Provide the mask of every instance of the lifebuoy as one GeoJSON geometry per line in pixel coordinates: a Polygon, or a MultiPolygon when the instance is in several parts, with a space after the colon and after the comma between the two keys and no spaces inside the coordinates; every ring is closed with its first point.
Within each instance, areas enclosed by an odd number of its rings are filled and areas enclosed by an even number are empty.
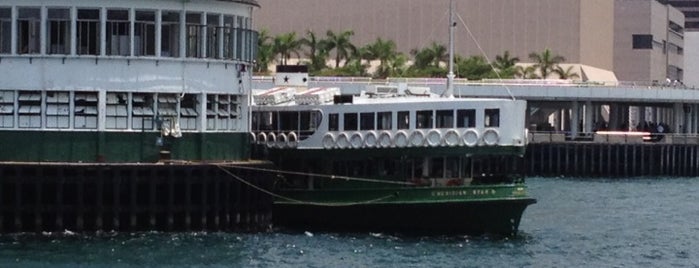
{"type": "Polygon", "coordinates": [[[498,131],[496,129],[491,128],[487,129],[483,132],[483,141],[486,145],[490,146],[497,145],[499,141],[500,136],[498,131]]]}
{"type": "Polygon", "coordinates": [[[286,134],[284,133],[280,133],[277,138],[278,138],[278,142],[276,143],[276,147],[278,148],[282,148],[286,147],[286,146],[288,142],[288,138],[286,134]]]}
{"type": "Polygon", "coordinates": [[[266,145],[267,143],[267,147],[274,147],[276,144],[277,138],[275,133],[271,132],[268,134],[267,135],[268,139],[266,145]]]}
{"type": "Polygon", "coordinates": [[[394,139],[394,143],[396,147],[407,147],[408,145],[408,136],[406,132],[404,131],[398,131],[395,135],[394,139]]]}
{"type": "Polygon", "coordinates": [[[420,130],[415,130],[411,133],[409,141],[410,145],[410,146],[419,147],[419,146],[423,146],[424,142],[424,133],[420,130]]]}
{"type": "Polygon", "coordinates": [[[346,133],[341,133],[337,138],[336,143],[337,147],[341,149],[344,149],[350,147],[349,138],[346,133]]]}
{"type": "Polygon", "coordinates": [[[249,132],[249,136],[252,144],[256,143],[257,141],[257,139],[255,138],[257,138],[255,134],[251,132],[249,132]]]}
{"type": "Polygon", "coordinates": [[[263,132],[261,132],[257,134],[257,141],[262,144],[266,143],[267,139],[267,135],[263,132]]]}
{"type": "Polygon", "coordinates": [[[449,129],[444,135],[444,143],[448,146],[455,146],[459,144],[459,135],[456,129],[449,129]]]}
{"type": "Polygon", "coordinates": [[[357,149],[357,148],[361,148],[364,142],[363,137],[363,136],[360,132],[356,132],[352,134],[349,140],[351,147],[357,149]]]}
{"type": "Polygon", "coordinates": [[[323,147],[326,149],[331,149],[335,147],[336,143],[335,137],[332,133],[329,133],[325,134],[322,140],[323,147]]]}
{"type": "Polygon", "coordinates": [[[288,135],[288,145],[291,147],[296,147],[298,142],[298,137],[296,133],[292,131],[288,135]]]}
{"type": "Polygon", "coordinates": [[[479,139],[479,135],[476,129],[468,129],[463,133],[462,138],[464,144],[470,147],[477,145],[479,139]]]}
{"type": "Polygon", "coordinates": [[[442,139],[440,131],[436,129],[433,129],[429,131],[426,138],[427,144],[432,147],[436,147],[436,146],[440,145],[442,139]]]}
{"type": "Polygon", "coordinates": [[[383,148],[388,148],[392,146],[392,144],[391,133],[387,131],[384,131],[380,133],[378,139],[378,145],[383,148]]]}
{"type": "Polygon", "coordinates": [[[372,131],[369,131],[366,135],[364,139],[364,145],[367,147],[372,148],[377,146],[377,137],[376,132],[372,131]]]}

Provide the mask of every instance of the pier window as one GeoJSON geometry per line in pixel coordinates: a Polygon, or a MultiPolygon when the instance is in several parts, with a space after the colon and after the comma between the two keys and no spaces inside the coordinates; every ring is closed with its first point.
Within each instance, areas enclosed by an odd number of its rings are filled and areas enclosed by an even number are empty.
{"type": "Polygon", "coordinates": [[[0,54],[11,54],[11,27],[12,23],[11,10],[10,8],[0,8],[0,54]]]}
{"type": "Polygon", "coordinates": [[[219,27],[220,16],[216,14],[207,14],[207,24],[206,28],[207,38],[207,55],[206,53],[207,58],[219,58],[219,49],[220,47],[219,38],[221,35],[219,32],[220,28],[219,27]]]}
{"type": "Polygon", "coordinates": [[[457,128],[474,128],[475,126],[475,110],[473,109],[466,109],[464,110],[457,110],[457,128]]]}
{"type": "Polygon", "coordinates": [[[106,31],[106,43],[107,55],[130,56],[130,33],[129,10],[110,10],[107,12],[106,31]]]}
{"type": "Polygon", "coordinates": [[[63,8],[50,8],[48,11],[46,38],[46,42],[47,48],[46,47],[47,54],[70,54],[71,24],[70,10],[63,8]]]}
{"type": "Polygon", "coordinates": [[[50,91],[46,93],[46,128],[60,128],[65,129],[70,128],[70,92],[64,91],[54,92],[50,91]]]}
{"type": "Polygon", "coordinates": [[[436,113],[436,128],[452,128],[454,125],[454,111],[452,110],[437,110],[436,113]]]}
{"type": "Polygon", "coordinates": [[[391,130],[392,128],[392,112],[380,112],[378,113],[377,114],[377,129],[380,130],[391,130]]]}
{"type": "Polygon", "coordinates": [[[201,21],[201,13],[187,13],[186,18],[186,57],[194,57],[198,58],[201,57],[202,28],[201,21]]]}
{"type": "Polygon", "coordinates": [[[36,54],[40,53],[40,25],[41,21],[40,10],[39,8],[20,8],[18,16],[17,42],[18,52],[20,54],[36,54]]]}
{"type": "Polygon", "coordinates": [[[132,93],[132,129],[139,130],[152,130],[154,127],[153,123],[154,121],[154,98],[152,93],[132,93]]]}
{"type": "Polygon", "coordinates": [[[95,9],[79,9],[77,16],[77,31],[76,35],[77,41],[77,55],[100,55],[100,11],[95,9]]]}
{"type": "Polygon", "coordinates": [[[433,111],[431,110],[424,110],[422,111],[417,111],[416,114],[416,128],[421,129],[432,128],[433,126],[433,111]]]}
{"type": "Polygon", "coordinates": [[[76,92],[74,99],[74,128],[79,129],[97,129],[98,105],[98,92],[76,92]]]}
{"type": "Polygon", "coordinates": [[[398,112],[397,113],[397,128],[400,129],[410,129],[410,115],[409,111],[400,111],[398,112]]]}
{"type": "Polygon", "coordinates": [[[19,105],[18,114],[18,126],[21,128],[41,128],[41,115],[42,95],[40,91],[20,91],[18,94],[18,107],[19,105]]]}
{"type": "Polygon", "coordinates": [[[197,98],[198,95],[192,94],[185,94],[180,101],[180,123],[181,129],[186,130],[196,130],[198,127],[198,121],[197,119],[199,114],[198,112],[199,102],[197,98]]]}
{"type": "Polygon", "coordinates": [[[0,92],[0,128],[10,128],[14,127],[15,102],[15,91],[10,91],[4,90],[0,92]]]}
{"type": "Polygon", "coordinates": [[[136,11],[135,15],[134,42],[134,52],[135,56],[155,56],[155,11],[136,11]]]}
{"type": "Polygon", "coordinates": [[[485,109],[485,118],[484,123],[485,127],[499,127],[499,109],[485,109]]]}
{"type": "Polygon", "coordinates": [[[343,131],[352,131],[357,130],[358,124],[358,115],[355,113],[346,113],[343,115],[344,117],[343,131]]]}
{"type": "Polygon", "coordinates": [[[235,16],[224,16],[223,41],[223,58],[228,59],[233,59],[234,57],[235,45],[234,47],[235,41],[235,36],[234,32],[235,22],[235,16]]]}
{"type": "Polygon", "coordinates": [[[128,93],[124,92],[108,92],[106,98],[106,116],[105,127],[108,129],[128,129],[128,93]]]}
{"type": "Polygon", "coordinates": [[[328,120],[328,130],[331,131],[339,131],[339,114],[338,114],[332,113],[334,114],[329,114],[328,120]]]}
{"type": "Polygon", "coordinates": [[[360,130],[374,130],[375,128],[375,114],[373,113],[361,113],[360,116],[360,130]]]}
{"type": "Polygon", "coordinates": [[[180,22],[180,14],[177,12],[162,12],[161,33],[161,57],[179,57],[179,44],[180,30],[179,26],[180,22]]]}

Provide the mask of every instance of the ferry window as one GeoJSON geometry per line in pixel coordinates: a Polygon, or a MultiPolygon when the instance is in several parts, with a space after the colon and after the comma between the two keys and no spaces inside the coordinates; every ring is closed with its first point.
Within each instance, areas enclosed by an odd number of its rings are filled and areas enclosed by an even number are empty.
{"type": "Polygon", "coordinates": [[[71,27],[70,9],[48,9],[47,33],[46,43],[47,41],[47,48],[46,50],[48,54],[70,54],[71,27]]]}
{"type": "Polygon", "coordinates": [[[201,14],[197,13],[187,13],[186,18],[186,57],[201,57],[201,52],[200,50],[202,37],[201,34],[201,14]]]}
{"type": "Polygon", "coordinates": [[[177,94],[159,93],[157,99],[157,115],[162,118],[174,117],[178,116],[177,110],[178,102],[178,98],[177,94]]]}
{"type": "Polygon", "coordinates": [[[17,23],[17,46],[19,54],[36,54],[40,53],[40,25],[41,21],[40,10],[39,8],[20,8],[17,23]]]}
{"type": "Polygon", "coordinates": [[[46,128],[61,128],[66,129],[70,127],[70,92],[56,92],[50,91],[46,93],[46,128]]]}
{"type": "Polygon", "coordinates": [[[128,128],[128,93],[122,92],[108,92],[106,96],[106,116],[105,127],[108,129],[124,129],[128,128]]]}
{"type": "Polygon", "coordinates": [[[454,111],[452,110],[437,110],[436,113],[436,127],[439,128],[452,128],[454,125],[454,111]]]}
{"type": "Polygon", "coordinates": [[[206,28],[207,42],[207,55],[206,53],[207,58],[219,58],[219,50],[220,46],[219,39],[220,36],[219,31],[219,26],[220,16],[216,14],[207,14],[207,24],[206,28]]]}
{"type": "Polygon", "coordinates": [[[10,128],[14,127],[14,116],[15,112],[14,101],[15,101],[14,97],[15,95],[13,91],[0,91],[0,128],[10,128]]]}
{"type": "Polygon", "coordinates": [[[133,93],[132,98],[132,129],[137,130],[152,130],[154,126],[153,121],[155,113],[154,112],[154,99],[153,94],[149,93],[133,93]]]}
{"type": "Polygon", "coordinates": [[[328,125],[329,123],[328,130],[331,131],[339,131],[339,115],[337,114],[329,114],[329,120],[328,125]]]}
{"type": "Polygon", "coordinates": [[[244,32],[243,28],[244,18],[239,16],[237,18],[236,16],[237,22],[237,28],[235,28],[236,42],[235,46],[236,48],[234,59],[243,59],[243,55],[244,53],[243,51],[245,42],[244,39],[244,32]]]}
{"type": "Polygon", "coordinates": [[[358,121],[357,114],[355,113],[347,113],[345,114],[344,115],[344,122],[343,129],[344,131],[348,131],[357,130],[358,125],[358,121]]]}
{"type": "Polygon", "coordinates": [[[417,111],[416,114],[416,128],[423,129],[428,128],[432,128],[433,126],[433,111],[431,110],[425,110],[421,111],[417,111]]]}
{"type": "Polygon", "coordinates": [[[429,164],[429,177],[434,178],[444,178],[445,172],[444,173],[445,168],[444,166],[445,162],[443,157],[435,157],[430,159],[429,164]]]}
{"type": "Polygon", "coordinates": [[[392,112],[380,112],[378,113],[377,114],[377,129],[380,130],[391,130],[392,128],[392,112]]]}
{"type": "Polygon", "coordinates": [[[279,130],[284,131],[295,131],[298,129],[299,119],[299,113],[297,112],[293,112],[290,111],[286,112],[280,112],[279,115],[280,122],[279,130]]]}
{"type": "Polygon", "coordinates": [[[399,111],[397,114],[397,128],[400,129],[410,129],[410,115],[408,111],[399,111]]]}
{"type": "Polygon", "coordinates": [[[180,20],[180,14],[177,12],[162,12],[161,33],[161,57],[179,57],[179,46],[180,30],[179,26],[180,20]]]}
{"type": "Polygon", "coordinates": [[[77,31],[76,35],[77,41],[77,55],[100,55],[100,10],[90,10],[78,9],[77,26],[77,31]]]}
{"type": "Polygon", "coordinates": [[[128,10],[110,10],[107,12],[106,33],[106,54],[111,55],[130,56],[130,27],[128,10]]]}
{"type": "Polygon", "coordinates": [[[233,30],[235,26],[234,23],[234,16],[224,16],[223,41],[223,49],[224,51],[223,58],[228,59],[233,59],[234,55],[235,47],[234,48],[235,40],[235,35],[233,34],[233,30]]]}
{"type": "Polygon", "coordinates": [[[98,105],[98,92],[76,92],[74,95],[74,128],[79,129],[97,129],[98,105]]]}
{"type": "Polygon", "coordinates": [[[361,113],[360,116],[360,130],[374,130],[375,128],[375,114],[373,113],[361,113]]]}
{"type": "MultiPolygon", "coordinates": [[[[212,130],[225,130],[230,128],[230,122],[233,118],[237,118],[237,107],[232,107],[236,102],[235,96],[223,95],[207,95],[207,129],[212,130]]],[[[271,114],[267,113],[263,113],[265,120],[259,120],[261,130],[270,130],[272,122],[271,114]]]]}
{"type": "Polygon", "coordinates": [[[11,16],[11,8],[0,8],[0,54],[7,54],[11,53],[11,27],[12,23],[11,16]]]}
{"type": "Polygon", "coordinates": [[[134,52],[135,56],[155,56],[155,12],[151,11],[136,11],[135,15],[134,34],[134,52]]]}
{"type": "Polygon", "coordinates": [[[499,127],[499,109],[485,109],[485,119],[484,121],[485,127],[499,127]]]}
{"type": "Polygon", "coordinates": [[[473,109],[469,109],[467,110],[457,110],[457,128],[474,128],[475,126],[475,110],[473,109]]]}
{"type": "Polygon", "coordinates": [[[186,130],[198,130],[198,112],[199,102],[196,94],[185,94],[180,101],[180,121],[179,121],[181,129],[186,130]]]}
{"type": "Polygon", "coordinates": [[[18,95],[18,107],[19,105],[18,113],[18,126],[21,128],[41,128],[41,115],[42,95],[40,91],[20,91],[18,95]]]}

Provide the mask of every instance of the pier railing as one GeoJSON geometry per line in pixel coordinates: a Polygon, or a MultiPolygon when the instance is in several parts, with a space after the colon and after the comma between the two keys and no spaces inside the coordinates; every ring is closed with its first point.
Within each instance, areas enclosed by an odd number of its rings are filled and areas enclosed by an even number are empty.
{"type": "Polygon", "coordinates": [[[699,134],[671,133],[630,132],[615,131],[597,132],[581,132],[574,136],[569,132],[534,131],[529,133],[529,143],[593,143],[632,144],[652,143],[671,144],[682,144],[699,145],[699,134]]]}

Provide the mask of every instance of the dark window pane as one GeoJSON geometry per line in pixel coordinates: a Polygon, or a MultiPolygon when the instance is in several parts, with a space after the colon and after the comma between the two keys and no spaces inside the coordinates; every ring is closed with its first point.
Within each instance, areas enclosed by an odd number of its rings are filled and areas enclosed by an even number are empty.
{"type": "Polygon", "coordinates": [[[651,35],[633,35],[633,49],[652,49],[653,36],[651,35]]]}

